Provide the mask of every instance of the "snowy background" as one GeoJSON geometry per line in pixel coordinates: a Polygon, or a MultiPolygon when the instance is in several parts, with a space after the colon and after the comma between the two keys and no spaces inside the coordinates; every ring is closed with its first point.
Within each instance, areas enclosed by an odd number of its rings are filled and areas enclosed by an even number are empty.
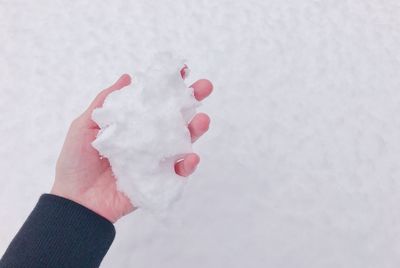
{"type": "Polygon", "coordinates": [[[400,3],[396,0],[312,0],[298,1],[276,0],[245,0],[241,1],[201,0],[152,1],[146,0],[80,1],[54,0],[40,1],[0,0],[0,234],[0,253],[2,253],[33,207],[41,193],[49,191],[53,180],[55,163],[70,122],[84,109],[98,92],[112,83],[123,73],[143,69],[156,51],[172,50],[187,58],[192,71],[191,81],[205,77],[213,81],[216,90],[200,109],[212,117],[211,131],[194,146],[202,158],[200,167],[189,183],[182,200],[174,208],[168,221],[161,223],[140,210],[117,223],[117,237],[101,267],[193,268],[248,267],[254,268],[367,267],[400,267],[400,3]]]}

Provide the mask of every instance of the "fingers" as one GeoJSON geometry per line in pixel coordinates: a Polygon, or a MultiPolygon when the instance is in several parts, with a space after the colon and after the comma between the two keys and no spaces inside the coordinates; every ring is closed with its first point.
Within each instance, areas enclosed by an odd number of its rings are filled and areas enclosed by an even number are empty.
{"type": "Polygon", "coordinates": [[[200,161],[200,159],[198,155],[194,153],[192,153],[186,155],[183,160],[178,161],[175,165],[175,173],[181,176],[186,177],[192,174],[195,170],[197,166],[200,161]]]}
{"type": "MultiPolygon", "coordinates": [[[[194,89],[194,94],[195,98],[199,101],[201,101],[207,97],[211,94],[213,90],[213,86],[211,82],[209,80],[205,79],[200,79],[190,86],[190,87],[194,89]]],[[[186,64],[185,64],[183,68],[179,71],[183,79],[187,78],[190,72],[190,70],[186,64]]]]}
{"type": "MultiPolygon", "coordinates": [[[[205,113],[200,113],[195,115],[195,116],[189,124],[188,126],[191,136],[192,143],[194,142],[200,137],[208,130],[210,122],[210,118],[205,113]]],[[[212,93],[213,89],[213,85],[209,80],[205,79],[200,79],[190,86],[193,90],[195,98],[199,101],[201,101],[207,97],[212,93]]],[[[190,70],[186,64],[180,71],[182,78],[185,79],[188,75],[190,70]]]]}
{"type": "Polygon", "coordinates": [[[190,86],[193,88],[195,98],[199,101],[201,101],[207,97],[211,94],[213,90],[213,86],[211,82],[209,80],[205,79],[200,79],[190,86]]]}
{"type": "MultiPolygon", "coordinates": [[[[193,118],[189,124],[188,128],[190,132],[192,142],[194,142],[200,137],[208,130],[210,123],[210,119],[208,115],[203,113],[197,113],[193,118]]],[[[192,174],[196,169],[200,161],[199,155],[192,153],[185,156],[184,159],[179,161],[175,163],[175,171],[178,175],[186,177],[192,174]]],[[[197,80],[191,87],[193,88],[195,98],[199,101],[201,101],[210,95],[213,89],[213,85],[210,81],[205,79],[197,80]]],[[[183,79],[187,78],[190,70],[187,65],[183,65],[185,66],[179,71],[183,79]]]]}
{"type": "Polygon", "coordinates": [[[188,128],[190,132],[192,142],[194,142],[204,134],[209,128],[210,123],[210,119],[208,115],[204,113],[197,113],[193,118],[190,123],[189,122],[188,128]]]}
{"type": "Polygon", "coordinates": [[[108,88],[101,91],[93,101],[89,107],[87,111],[91,114],[93,110],[102,106],[104,102],[108,95],[114,91],[119,90],[126,86],[128,86],[131,82],[131,77],[127,74],[123,74],[113,85],[108,88]]]}
{"type": "Polygon", "coordinates": [[[190,70],[186,64],[184,64],[184,66],[180,71],[181,77],[184,79],[186,79],[188,76],[190,72],[190,70]]]}

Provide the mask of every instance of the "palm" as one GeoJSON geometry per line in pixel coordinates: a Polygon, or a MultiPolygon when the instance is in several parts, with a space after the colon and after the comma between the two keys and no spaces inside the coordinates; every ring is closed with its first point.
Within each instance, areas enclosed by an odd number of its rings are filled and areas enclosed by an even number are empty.
{"type": "MultiPolygon", "coordinates": [[[[117,221],[122,216],[134,210],[134,206],[126,196],[118,190],[115,178],[108,160],[100,157],[99,153],[93,148],[91,144],[96,138],[99,128],[95,122],[91,119],[91,115],[94,109],[101,107],[108,94],[115,90],[118,90],[130,84],[130,79],[129,75],[123,75],[114,85],[106,89],[100,93],[85,112],[72,123],[68,133],[61,153],[57,163],[55,182],[51,193],[70,199],[83,205],[113,222],[117,221]]],[[[193,142],[208,130],[209,123],[209,119],[207,115],[203,114],[197,114],[188,125],[193,142]]],[[[183,160],[176,163],[175,168],[178,175],[187,176],[193,172],[199,161],[197,154],[188,154],[183,160]]],[[[206,80],[200,80],[193,85],[195,96],[198,100],[202,100],[212,92],[212,84],[206,80]]],[[[181,71],[184,77],[184,72],[181,71]]]]}
{"type": "Polygon", "coordinates": [[[134,208],[127,197],[121,192],[117,190],[116,180],[112,173],[111,166],[106,158],[101,158],[98,153],[91,145],[97,134],[98,129],[91,128],[87,128],[84,124],[80,125],[83,121],[76,120],[72,125],[69,131],[58,162],[55,176],[69,182],[62,185],[69,185],[68,189],[63,189],[63,196],[68,197],[68,193],[78,197],[73,200],[87,207],[108,219],[114,222],[122,216],[132,211],[134,208]]]}

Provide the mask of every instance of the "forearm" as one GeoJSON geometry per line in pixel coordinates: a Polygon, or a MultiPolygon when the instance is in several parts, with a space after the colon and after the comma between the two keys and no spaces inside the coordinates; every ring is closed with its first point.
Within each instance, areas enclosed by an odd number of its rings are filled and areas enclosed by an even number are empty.
{"type": "Polygon", "coordinates": [[[112,223],[90,210],[74,202],[64,198],[48,194],[44,194],[39,200],[36,206],[10,245],[0,261],[0,267],[98,267],[110,247],[115,236],[115,229],[112,223]]]}

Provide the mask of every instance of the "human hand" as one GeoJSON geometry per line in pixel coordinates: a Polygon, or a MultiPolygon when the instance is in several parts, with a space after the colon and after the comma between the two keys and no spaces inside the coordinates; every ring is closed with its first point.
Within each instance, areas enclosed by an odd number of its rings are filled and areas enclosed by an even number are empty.
{"type": "MultiPolygon", "coordinates": [[[[88,208],[107,219],[113,223],[123,216],[135,210],[135,206],[130,201],[128,197],[122,192],[117,189],[116,179],[113,175],[109,161],[105,158],[101,158],[97,150],[93,148],[91,144],[95,139],[99,131],[99,127],[91,118],[93,110],[102,106],[107,96],[113,91],[122,89],[131,83],[131,77],[125,73],[110,87],[100,92],[85,112],[73,121],[70,127],[56,166],[56,175],[51,194],[57,195],[74,201],[88,208]]],[[[196,114],[188,125],[192,141],[193,143],[208,130],[210,121],[209,117],[203,113],[196,114]]],[[[194,172],[200,160],[199,156],[194,153],[184,155],[184,158],[175,163],[175,172],[179,175],[184,176],[188,176],[194,172]]],[[[194,90],[194,96],[199,102],[211,94],[213,87],[210,81],[202,79],[196,82],[191,86],[194,90]]],[[[181,74],[184,79],[186,67],[181,70],[181,74]]]]}

